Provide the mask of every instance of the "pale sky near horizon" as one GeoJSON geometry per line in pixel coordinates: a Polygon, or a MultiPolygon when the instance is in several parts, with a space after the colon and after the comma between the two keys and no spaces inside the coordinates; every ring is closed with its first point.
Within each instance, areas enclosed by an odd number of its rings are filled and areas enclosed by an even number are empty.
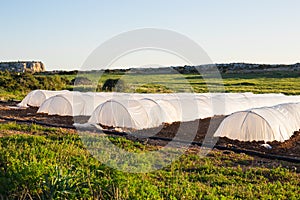
{"type": "MultiPolygon", "coordinates": [[[[244,62],[257,63],[282,63],[287,64],[300,62],[300,0],[253,0],[249,1],[231,0],[183,0],[126,0],[120,1],[106,0],[51,0],[46,1],[30,0],[16,0],[6,1],[2,0],[1,4],[0,21],[1,28],[0,47],[0,61],[31,60],[40,60],[44,62],[48,70],[63,70],[79,69],[93,50],[110,38],[123,32],[146,27],[172,30],[188,37],[198,43],[205,51],[214,63],[244,62]]],[[[127,59],[118,61],[118,65],[145,65],[153,63],[163,65],[185,64],[171,56],[156,55],[149,55],[146,63],[141,62],[131,63],[137,57],[142,58],[146,55],[137,55],[127,59]]]]}

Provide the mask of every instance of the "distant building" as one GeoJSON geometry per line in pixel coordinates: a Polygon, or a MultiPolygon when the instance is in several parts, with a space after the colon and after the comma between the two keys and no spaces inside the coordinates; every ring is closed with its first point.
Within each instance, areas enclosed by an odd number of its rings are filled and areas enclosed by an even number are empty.
{"type": "Polygon", "coordinates": [[[35,72],[41,72],[45,71],[45,67],[43,63],[39,61],[18,61],[16,62],[0,62],[0,71],[4,71],[6,70],[12,72],[22,72],[20,73],[26,72],[30,72],[34,73],[35,72]]]}

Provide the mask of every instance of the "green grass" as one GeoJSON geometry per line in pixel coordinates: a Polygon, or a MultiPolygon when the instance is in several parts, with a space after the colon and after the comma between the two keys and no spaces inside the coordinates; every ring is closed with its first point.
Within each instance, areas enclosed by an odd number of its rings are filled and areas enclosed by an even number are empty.
{"type": "MultiPolygon", "coordinates": [[[[204,92],[242,92],[265,93],[283,93],[289,95],[300,95],[300,75],[296,72],[265,72],[263,73],[231,74],[222,74],[222,78],[215,78],[213,75],[209,74],[202,76],[198,74],[188,74],[184,75],[180,74],[140,74],[120,73],[114,74],[86,73],[88,74],[80,73],[78,76],[87,78],[93,82],[93,85],[67,85],[60,89],[65,89],[81,91],[96,91],[98,85],[101,87],[107,79],[122,79],[126,85],[124,92],[151,93],[189,92],[203,93],[204,92]]],[[[4,100],[13,99],[21,100],[27,94],[29,90],[20,86],[14,86],[17,88],[24,88],[20,89],[9,91],[4,87],[0,87],[0,99],[4,100]]],[[[66,82],[70,83],[72,79],[76,78],[76,75],[59,75],[60,78],[66,82]]],[[[37,78],[48,77],[49,81],[52,75],[36,75],[37,78]]],[[[57,86],[47,84],[45,87],[55,88],[57,86]]]]}
{"type": "MultiPolygon", "coordinates": [[[[115,79],[120,78],[127,84],[125,92],[151,93],[162,92],[166,93],[173,92],[195,92],[199,93],[206,92],[242,92],[265,93],[282,93],[290,95],[300,95],[300,75],[295,72],[266,72],[265,73],[233,74],[222,74],[222,79],[212,77],[210,74],[201,76],[198,74],[190,74],[186,75],[176,74],[106,74],[99,75],[95,74],[80,74],[84,76],[95,82],[99,81],[101,85],[109,78],[115,79]]],[[[86,87],[86,90],[95,90],[95,88],[86,87]]]]}
{"type": "MultiPolygon", "coordinates": [[[[96,198],[105,199],[231,199],[235,198],[244,199],[300,199],[299,189],[300,175],[283,168],[269,168],[252,165],[253,158],[244,154],[234,154],[226,155],[216,151],[211,152],[208,157],[200,158],[197,154],[190,152],[183,155],[176,161],[160,170],[149,173],[133,174],[119,171],[108,167],[93,157],[86,149],[78,135],[62,129],[46,128],[35,125],[20,125],[13,123],[0,125],[0,132],[19,131],[23,134],[9,134],[0,138],[0,191],[1,197],[11,199],[40,199],[92,199],[96,198]]],[[[119,147],[129,151],[140,153],[154,150],[158,147],[145,145],[118,137],[112,137],[104,136],[119,147]]],[[[152,162],[144,162],[146,169],[152,162]]],[[[88,135],[89,139],[94,141],[94,135],[88,135]]]]}

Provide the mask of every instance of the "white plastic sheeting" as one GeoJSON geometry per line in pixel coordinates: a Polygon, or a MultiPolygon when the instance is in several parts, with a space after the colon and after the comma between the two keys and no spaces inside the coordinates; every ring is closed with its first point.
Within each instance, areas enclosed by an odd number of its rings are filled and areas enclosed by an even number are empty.
{"type": "Polygon", "coordinates": [[[170,99],[162,99],[156,100],[148,98],[138,99],[140,100],[121,98],[115,98],[111,100],[105,102],[97,107],[93,113],[89,121],[90,124],[101,124],[110,127],[130,128],[137,129],[141,129],[157,127],[163,123],[170,123],[178,121],[189,121],[197,119],[202,117],[205,118],[212,115],[211,111],[207,103],[207,97],[203,98],[198,97],[196,98],[186,98],[186,95],[184,98],[170,99]]]}
{"type": "Polygon", "coordinates": [[[216,94],[212,95],[200,94],[169,95],[151,94],[152,95],[139,94],[120,96],[116,96],[111,100],[102,104],[97,107],[90,118],[89,123],[96,124],[101,124],[106,126],[115,127],[141,129],[158,126],[162,123],[170,123],[178,121],[191,121],[197,119],[202,119],[218,115],[228,115],[236,112],[258,107],[272,106],[284,103],[300,102],[300,97],[298,96],[291,97],[280,94],[255,95],[250,93],[248,94],[216,94]],[[154,109],[154,105],[160,110],[154,109]]]}
{"type": "Polygon", "coordinates": [[[242,111],[234,113],[226,118],[222,122],[217,130],[214,135],[216,137],[226,137],[232,139],[236,139],[242,141],[284,141],[289,139],[294,133],[294,131],[298,131],[300,128],[300,103],[291,103],[287,104],[282,104],[272,107],[267,107],[250,109],[246,111],[242,111]]]}
{"type": "Polygon", "coordinates": [[[300,96],[286,96],[282,94],[264,94],[242,93],[202,93],[198,94],[186,93],[159,94],[113,93],[88,93],[64,91],[57,91],[35,90],[28,94],[18,106],[27,107],[28,105],[39,107],[38,113],[46,113],[50,115],[71,116],[78,116],[80,115],[91,116],[88,123],[93,124],[100,124],[111,127],[130,128],[141,130],[142,129],[157,127],[164,123],[172,123],[178,121],[189,121],[211,117],[218,115],[229,115],[221,124],[215,134],[216,137],[226,137],[243,141],[284,141],[290,138],[292,134],[300,128],[300,102],[300,96]]]}
{"type": "MultiPolygon", "coordinates": [[[[81,106],[84,108],[77,110],[80,112],[76,112],[78,116],[79,115],[83,115],[90,116],[93,112],[97,106],[111,98],[110,96],[102,93],[82,93],[81,95],[81,99],[79,97],[79,102],[82,99],[84,102],[85,103],[81,106]]],[[[73,103],[76,103],[77,99],[74,99],[75,102],[73,103]]],[[[74,116],[76,116],[75,114],[74,116]]]]}
{"type": "Polygon", "coordinates": [[[113,127],[140,129],[155,127],[159,126],[164,120],[164,115],[162,110],[159,104],[154,101],[150,99],[135,100],[129,99],[119,99],[118,101],[114,100],[110,100],[98,106],[93,113],[90,119],[89,118],[89,123],[93,124],[97,124],[99,123],[106,126],[113,127]]]}
{"type": "MultiPolygon", "coordinates": [[[[92,113],[93,109],[106,100],[113,99],[117,101],[120,99],[137,100],[145,99],[150,99],[160,104],[171,104],[176,111],[178,117],[171,117],[181,121],[193,120],[199,118],[211,117],[215,115],[227,115],[235,112],[257,107],[271,106],[283,103],[300,102],[300,96],[287,96],[280,94],[271,94],[255,95],[251,93],[230,93],[220,94],[222,93],[212,94],[207,93],[199,94],[186,94],[182,93],[174,94],[142,94],[110,93],[91,93],[69,92],[65,94],[61,94],[61,97],[66,95],[65,99],[67,100],[66,107],[70,107],[68,113],[78,114],[89,115],[92,113]],[[85,102],[81,105],[83,106],[82,111],[73,112],[75,106],[78,111],[77,104],[81,104],[81,102],[85,102]],[[76,94],[75,99],[73,98],[73,94],[76,94]]],[[[62,103],[56,103],[56,99],[61,102],[59,99],[54,96],[52,100],[47,102],[53,102],[48,107],[56,107],[57,113],[54,113],[60,115],[60,109],[65,105],[62,103]]],[[[170,108],[168,106],[160,106],[164,109],[170,108]]],[[[48,113],[46,109],[44,112],[48,113]]],[[[175,113],[172,110],[171,113],[175,113]]]]}
{"type": "Polygon", "coordinates": [[[273,94],[268,94],[263,95],[258,95],[242,97],[228,96],[220,95],[210,98],[210,107],[212,111],[213,115],[211,116],[218,115],[229,115],[235,112],[247,110],[252,108],[267,107],[275,106],[275,105],[287,103],[295,103],[300,102],[300,96],[288,96],[273,94]]]}
{"type": "Polygon", "coordinates": [[[74,92],[70,92],[68,93],[62,94],[54,96],[44,101],[37,112],[40,113],[45,113],[50,115],[71,116],[79,116],[81,115],[86,116],[90,116],[96,107],[100,104],[106,101],[109,97],[107,97],[101,93],[86,93],[74,92]]]}
{"type": "Polygon", "coordinates": [[[17,105],[20,107],[27,107],[29,106],[38,107],[47,99],[53,96],[60,94],[64,94],[70,92],[66,90],[61,91],[57,91],[39,90],[33,90],[17,105]]]}
{"type": "Polygon", "coordinates": [[[48,99],[42,104],[37,112],[40,113],[46,113],[50,115],[70,116],[74,116],[82,114],[84,105],[85,105],[84,101],[81,97],[81,94],[72,92],[67,94],[54,96],[48,99]],[[75,102],[74,98],[75,99],[77,100],[75,102]]]}
{"type": "Polygon", "coordinates": [[[116,126],[139,129],[155,127],[163,123],[172,123],[178,121],[189,121],[211,117],[218,115],[229,115],[236,112],[243,111],[254,108],[269,107],[286,103],[295,103],[300,102],[300,96],[286,96],[282,94],[264,94],[242,93],[183,93],[161,94],[113,93],[94,93],[90,92],[86,93],[81,92],[53,91],[38,90],[30,92],[19,105],[24,106],[30,105],[33,106],[40,106],[38,113],[46,113],[50,115],[73,116],[85,115],[86,116],[91,116],[90,123],[96,123],[111,126],[116,126]]]}

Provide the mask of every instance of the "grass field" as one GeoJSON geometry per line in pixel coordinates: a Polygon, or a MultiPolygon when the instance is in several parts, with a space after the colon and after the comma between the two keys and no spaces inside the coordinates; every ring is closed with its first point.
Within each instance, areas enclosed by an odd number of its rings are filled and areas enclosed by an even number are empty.
{"type": "MultiPolygon", "coordinates": [[[[96,73],[80,74],[77,77],[85,77],[92,81],[94,85],[77,85],[71,84],[71,80],[75,79],[76,75],[56,75],[55,79],[52,75],[35,75],[36,78],[42,80],[46,79],[46,80],[50,79],[46,85],[40,84],[40,89],[45,89],[49,88],[54,89],[63,89],[85,91],[96,91],[98,85],[99,89],[107,79],[120,79],[124,81],[126,86],[122,92],[153,93],[189,92],[203,93],[204,92],[242,92],[265,93],[283,93],[289,95],[300,95],[300,74],[297,72],[266,72],[264,73],[231,74],[221,74],[220,78],[216,78],[209,74],[202,76],[198,74],[129,74],[131,73],[125,74],[98,74],[96,73]],[[62,84],[57,84],[58,80],[62,84]]],[[[30,90],[23,88],[23,84],[21,79],[21,83],[15,83],[18,87],[14,86],[11,88],[17,88],[17,90],[8,90],[7,85],[0,86],[0,99],[6,100],[11,99],[21,100],[30,90]]],[[[36,80],[29,80],[31,81],[27,84],[36,83],[36,80]]]]}
{"type": "Polygon", "coordinates": [[[159,92],[181,92],[210,92],[217,92],[221,91],[230,92],[243,92],[266,93],[283,93],[291,95],[296,94],[300,94],[300,75],[296,73],[286,72],[268,72],[270,73],[250,74],[222,74],[221,78],[213,78],[208,75],[204,76],[205,80],[201,75],[195,74],[184,75],[178,74],[121,74],[105,74],[100,77],[96,74],[92,77],[88,76],[92,80],[102,83],[109,78],[114,78],[112,79],[121,78],[129,85],[129,92],[142,92],[146,93],[159,92]],[[166,90],[159,90],[159,86],[164,89],[166,90]]]}
{"type": "MultiPolygon", "coordinates": [[[[266,72],[264,73],[231,74],[221,74],[220,78],[214,78],[215,75],[206,74],[202,76],[198,74],[100,74],[87,74],[77,75],[86,77],[96,83],[98,81],[102,83],[109,78],[115,79],[120,78],[127,84],[127,88],[126,92],[151,93],[159,92],[194,92],[198,93],[207,92],[242,92],[265,93],[283,93],[289,95],[295,95],[300,94],[300,75],[296,72],[266,72]]],[[[96,88],[86,87],[87,90],[92,90],[96,88]]],[[[69,76],[69,78],[73,78],[76,76],[69,76]]]]}
{"type": "MultiPolygon", "coordinates": [[[[300,199],[299,189],[300,175],[281,167],[265,167],[254,162],[254,158],[243,154],[224,154],[219,151],[214,151],[204,158],[200,158],[195,151],[190,150],[169,166],[157,171],[150,173],[135,174],[117,171],[106,166],[91,156],[82,143],[78,135],[71,131],[53,128],[46,128],[35,125],[20,125],[13,123],[0,125],[0,173],[0,192],[3,198],[34,199],[93,199],[97,198],[104,199],[231,199],[235,198],[244,199],[300,199]]],[[[115,144],[127,150],[140,153],[158,148],[152,146],[130,141],[123,138],[106,136],[115,144]]]]}

